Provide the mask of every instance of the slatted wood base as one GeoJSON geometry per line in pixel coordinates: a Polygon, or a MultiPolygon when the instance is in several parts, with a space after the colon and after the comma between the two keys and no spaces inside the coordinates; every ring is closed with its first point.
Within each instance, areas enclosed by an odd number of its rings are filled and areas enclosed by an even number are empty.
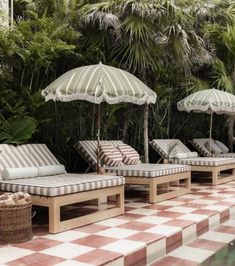
{"type": "Polygon", "coordinates": [[[120,215],[124,213],[124,185],[119,186],[83,192],[54,197],[32,196],[33,205],[48,207],[49,209],[49,232],[54,234],[81,226],[85,225],[99,221],[116,216],[120,215]],[[93,213],[63,221],[61,221],[60,216],[61,207],[67,205],[78,203],[92,200],[96,202],[98,206],[98,211],[93,213]],[[100,201],[101,197],[105,197],[113,196],[116,195],[116,206],[112,208],[103,210],[101,206],[99,209],[100,201]]]}
{"type": "Polygon", "coordinates": [[[211,177],[212,181],[212,185],[217,185],[221,184],[235,180],[235,164],[225,164],[227,165],[215,166],[192,166],[192,171],[197,172],[209,172],[213,175],[211,177]],[[220,172],[225,171],[226,171],[229,170],[233,173],[229,174],[224,174],[220,172]]]}
{"type": "Polygon", "coordinates": [[[126,184],[137,185],[147,185],[149,188],[149,202],[152,203],[158,202],[173,198],[182,195],[186,194],[191,192],[191,171],[187,172],[176,174],[166,176],[156,177],[145,178],[141,177],[125,177],[126,184]],[[159,195],[158,191],[160,187],[164,187],[167,192],[160,194],[159,195]],[[172,187],[172,192],[171,190],[172,187]]]}

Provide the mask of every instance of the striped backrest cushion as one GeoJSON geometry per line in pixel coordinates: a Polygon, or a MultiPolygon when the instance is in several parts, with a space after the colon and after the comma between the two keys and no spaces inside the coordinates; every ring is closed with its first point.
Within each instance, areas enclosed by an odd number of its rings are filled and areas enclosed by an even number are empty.
{"type": "MultiPolygon", "coordinates": [[[[74,146],[76,150],[80,153],[89,164],[92,168],[94,170],[96,170],[97,160],[97,141],[95,140],[85,140],[81,141],[78,141],[74,146]]],[[[123,141],[117,140],[108,140],[110,141],[101,140],[100,143],[100,145],[107,144],[109,144],[115,147],[116,147],[121,144],[123,144],[123,141]]]]}
{"type": "Polygon", "coordinates": [[[110,167],[117,166],[123,165],[122,164],[122,162],[123,158],[121,152],[115,147],[109,144],[102,144],[104,145],[100,145],[100,159],[102,163],[102,160],[104,164],[110,167]]]}
{"type": "Polygon", "coordinates": [[[1,178],[1,173],[4,168],[14,168],[39,166],[48,165],[55,165],[59,164],[59,163],[52,153],[49,150],[45,144],[28,144],[20,145],[16,146],[7,144],[0,144],[0,180],[1,178]]]}
{"type": "MultiPolygon", "coordinates": [[[[200,139],[192,139],[191,144],[192,142],[192,144],[202,155],[208,157],[206,156],[210,156],[210,152],[209,151],[205,146],[205,145],[209,140],[209,138],[202,138],[200,139]]],[[[212,141],[214,141],[213,139],[212,141]]]]}
{"type": "Polygon", "coordinates": [[[121,152],[123,159],[123,163],[129,165],[134,165],[139,164],[141,163],[140,159],[140,155],[138,153],[134,148],[130,146],[125,144],[122,144],[117,146],[118,150],[121,152]]]}
{"type": "Polygon", "coordinates": [[[169,158],[173,157],[175,153],[187,153],[191,151],[178,139],[153,139],[150,143],[153,148],[164,158],[169,158]]]}

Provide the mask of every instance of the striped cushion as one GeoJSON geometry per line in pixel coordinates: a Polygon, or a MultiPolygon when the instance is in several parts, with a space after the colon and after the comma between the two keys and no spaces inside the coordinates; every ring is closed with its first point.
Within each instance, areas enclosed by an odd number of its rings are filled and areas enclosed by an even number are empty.
{"type": "Polygon", "coordinates": [[[182,164],[194,166],[218,166],[230,164],[235,164],[235,159],[229,158],[203,157],[196,157],[198,158],[180,159],[171,159],[170,161],[175,164],[182,164]]]}
{"type": "MultiPolygon", "coordinates": [[[[91,140],[84,140],[82,141],[78,141],[74,146],[74,147],[82,156],[92,168],[94,170],[96,170],[97,160],[97,141],[91,140]]],[[[116,147],[121,144],[123,144],[123,142],[118,140],[114,141],[116,140],[106,141],[102,140],[101,142],[100,140],[100,145],[107,144],[114,145],[112,146],[116,147]]]]}
{"type": "Polygon", "coordinates": [[[170,158],[174,157],[176,153],[187,153],[191,151],[178,139],[153,139],[150,143],[151,146],[164,158],[170,158]]]}
{"type": "Polygon", "coordinates": [[[209,140],[209,138],[203,138],[199,139],[192,139],[191,144],[192,142],[192,144],[202,155],[206,157],[210,156],[210,152],[209,151],[205,146],[205,145],[209,140]]]}
{"type": "Polygon", "coordinates": [[[129,165],[135,165],[141,163],[139,154],[138,153],[135,149],[130,146],[125,144],[118,145],[117,149],[121,152],[123,159],[123,163],[129,165]]]}
{"type": "Polygon", "coordinates": [[[104,145],[100,145],[100,160],[103,161],[106,166],[111,166],[109,167],[116,166],[122,165],[122,161],[123,159],[122,155],[119,150],[115,147],[109,144],[102,144],[104,145]]]}
{"type": "Polygon", "coordinates": [[[49,150],[45,144],[26,144],[17,146],[6,144],[0,144],[0,179],[2,179],[1,177],[1,173],[4,168],[14,168],[39,166],[50,165],[55,165],[59,164],[59,162],[49,150]]]}
{"type": "Polygon", "coordinates": [[[144,164],[134,165],[126,165],[114,167],[111,167],[107,168],[106,166],[106,171],[109,173],[116,173],[117,175],[121,175],[126,177],[130,176],[131,177],[144,177],[151,178],[170,175],[180,173],[191,171],[191,170],[190,166],[184,165],[163,164],[146,164],[142,163],[144,164]]]}
{"type": "Polygon", "coordinates": [[[47,196],[51,197],[80,192],[87,191],[109,187],[117,186],[125,184],[125,180],[124,177],[116,176],[99,175],[67,174],[61,175],[40,177],[25,179],[12,180],[8,180],[0,181],[0,190],[10,192],[15,192],[20,191],[29,193],[33,195],[47,196]]]}

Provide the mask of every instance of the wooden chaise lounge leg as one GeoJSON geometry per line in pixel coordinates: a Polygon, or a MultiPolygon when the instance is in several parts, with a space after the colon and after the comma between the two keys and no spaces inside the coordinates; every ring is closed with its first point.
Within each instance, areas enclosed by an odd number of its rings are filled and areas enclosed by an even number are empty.
{"type": "Polygon", "coordinates": [[[59,205],[56,197],[54,197],[49,199],[50,201],[48,206],[49,210],[49,232],[52,233],[57,233],[59,231],[60,227],[60,205],[59,205]]]}
{"type": "Polygon", "coordinates": [[[155,203],[157,200],[157,186],[154,178],[151,178],[149,182],[149,202],[151,203],[155,203]]]}
{"type": "Polygon", "coordinates": [[[216,185],[214,186],[218,185],[219,171],[218,173],[217,169],[213,169],[212,172],[212,185],[216,185]]]}

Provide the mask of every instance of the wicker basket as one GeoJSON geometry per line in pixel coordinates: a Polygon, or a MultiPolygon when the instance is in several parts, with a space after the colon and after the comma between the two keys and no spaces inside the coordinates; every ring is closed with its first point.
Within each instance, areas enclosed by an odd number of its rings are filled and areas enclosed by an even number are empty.
{"type": "Polygon", "coordinates": [[[29,202],[23,205],[8,206],[0,207],[0,244],[5,244],[25,242],[33,238],[32,231],[32,204],[33,203],[29,202]]]}

